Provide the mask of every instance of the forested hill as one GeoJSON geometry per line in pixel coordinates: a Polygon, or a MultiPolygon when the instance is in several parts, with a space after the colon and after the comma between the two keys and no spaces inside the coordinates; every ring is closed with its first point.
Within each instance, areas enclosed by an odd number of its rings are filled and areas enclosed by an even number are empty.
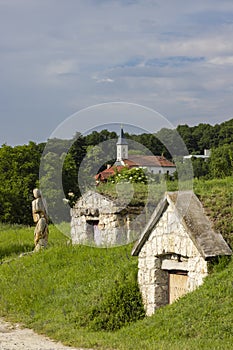
{"type": "Polygon", "coordinates": [[[181,136],[184,141],[189,152],[190,153],[202,154],[205,149],[217,148],[217,147],[232,143],[233,141],[233,119],[229,119],[231,120],[213,126],[209,124],[204,124],[202,123],[196,126],[190,127],[187,125],[178,125],[177,130],[181,136]]]}
{"type": "MultiPolygon", "coordinates": [[[[179,125],[176,130],[161,129],[157,134],[125,135],[130,139],[134,140],[143,145],[155,155],[163,155],[170,159],[175,156],[182,156],[177,149],[172,156],[165,146],[173,145],[176,143],[177,131],[185,143],[189,153],[202,154],[205,149],[211,149],[211,156],[208,162],[204,162],[199,159],[193,160],[194,172],[195,177],[218,178],[226,176],[232,176],[233,172],[233,119],[213,126],[209,124],[201,124],[191,127],[187,125],[179,125]],[[166,140],[165,144],[159,140],[166,140]]],[[[37,144],[31,141],[26,145],[22,145],[13,147],[5,144],[0,147],[0,222],[4,222],[26,224],[32,224],[31,211],[32,191],[34,187],[38,185],[40,161],[46,143],[37,144]]],[[[44,180],[49,184],[51,191],[51,195],[61,200],[64,195],[62,191],[57,190],[56,183],[59,165],[64,161],[63,170],[63,187],[66,195],[70,190],[75,193],[75,199],[80,195],[78,180],[79,167],[86,154],[91,150],[94,145],[98,145],[108,140],[107,147],[107,154],[112,154],[112,162],[114,161],[115,155],[115,146],[117,137],[117,133],[106,130],[100,132],[93,131],[90,135],[83,136],[77,132],[76,137],[72,140],[61,140],[57,139],[49,140],[46,147],[46,176],[44,180]],[[64,154],[68,148],[69,150],[68,155],[64,154]]],[[[109,159],[106,160],[106,151],[97,146],[95,147],[93,156],[99,161],[100,166],[105,166],[109,159]]],[[[87,172],[90,172],[92,165],[92,157],[86,162],[87,172]]]]}
{"type": "MultiPolygon", "coordinates": [[[[133,139],[147,147],[152,153],[157,154],[162,153],[169,158],[169,154],[164,144],[173,146],[171,148],[175,150],[174,143],[178,143],[177,138],[176,131],[180,135],[184,142],[187,148],[189,154],[203,154],[204,149],[210,149],[229,144],[233,142],[233,119],[229,119],[231,120],[213,126],[209,124],[204,124],[202,123],[196,126],[180,125],[174,130],[166,129],[162,129],[155,134],[147,135],[149,134],[134,135],[130,135],[126,134],[129,138],[133,138],[133,139]],[[158,139],[164,140],[163,145],[158,139]]],[[[182,154],[174,154],[177,155],[184,155],[182,154]]]]}

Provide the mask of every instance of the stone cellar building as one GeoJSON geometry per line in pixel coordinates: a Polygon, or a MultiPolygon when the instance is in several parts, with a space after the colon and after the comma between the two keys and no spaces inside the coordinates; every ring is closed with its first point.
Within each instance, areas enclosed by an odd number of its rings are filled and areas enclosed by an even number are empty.
{"type": "Polygon", "coordinates": [[[135,245],[132,251],[132,256],[138,256],[138,281],[147,315],[152,315],[157,308],[173,302],[186,293],[194,290],[202,284],[204,279],[208,273],[207,265],[209,260],[222,255],[231,255],[232,252],[223,238],[221,234],[214,231],[211,223],[205,214],[202,205],[196,196],[192,191],[167,192],[156,208],[149,221],[135,245]]]}
{"type": "Polygon", "coordinates": [[[133,207],[124,205],[94,191],[88,191],[79,199],[71,210],[71,238],[73,244],[83,244],[99,246],[115,246],[129,243],[138,238],[137,233],[145,227],[146,219],[146,214],[142,207],[133,207]]]}

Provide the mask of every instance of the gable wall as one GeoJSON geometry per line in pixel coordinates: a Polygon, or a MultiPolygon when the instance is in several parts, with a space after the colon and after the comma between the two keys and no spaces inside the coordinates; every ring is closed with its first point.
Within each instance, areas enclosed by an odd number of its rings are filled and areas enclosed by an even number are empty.
{"type": "Polygon", "coordinates": [[[76,203],[75,207],[71,209],[71,238],[73,244],[81,244],[105,246],[111,246],[125,244],[134,241],[137,237],[137,233],[145,226],[146,220],[146,212],[139,207],[130,207],[121,211],[119,207],[117,207],[115,203],[98,194],[93,192],[85,195],[76,203]],[[99,223],[94,228],[91,224],[92,222],[99,223]],[[98,235],[98,238],[94,235],[98,235]]]}
{"type": "Polygon", "coordinates": [[[168,270],[173,269],[186,271],[188,272],[187,287],[187,291],[191,291],[201,285],[205,276],[207,275],[207,263],[202,257],[183,226],[175,214],[170,205],[169,205],[139,253],[138,270],[138,280],[147,315],[153,314],[155,309],[168,303],[168,270]]]}
{"type": "Polygon", "coordinates": [[[83,195],[77,202],[73,210],[87,208],[101,208],[103,212],[103,210],[106,210],[108,212],[113,212],[114,210],[114,202],[101,195],[98,193],[97,193],[90,191],[83,195]]]}

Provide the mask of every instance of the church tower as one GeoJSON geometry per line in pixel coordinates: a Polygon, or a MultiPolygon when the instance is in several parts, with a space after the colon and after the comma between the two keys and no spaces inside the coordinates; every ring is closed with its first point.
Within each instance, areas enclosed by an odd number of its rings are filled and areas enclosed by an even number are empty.
{"type": "Polygon", "coordinates": [[[122,126],[121,129],[120,135],[118,139],[117,146],[117,161],[121,162],[125,159],[128,159],[128,144],[124,136],[124,132],[122,126]]]}

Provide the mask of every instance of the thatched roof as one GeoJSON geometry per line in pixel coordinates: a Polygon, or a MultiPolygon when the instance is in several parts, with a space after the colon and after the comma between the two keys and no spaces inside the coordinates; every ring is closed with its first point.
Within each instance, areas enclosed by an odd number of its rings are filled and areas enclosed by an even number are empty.
{"type": "Polygon", "coordinates": [[[168,206],[170,205],[175,212],[181,223],[184,227],[190,238],[193,242],[202,256],[206,259],[217,256],[224,255],[231,255],[232,252],[220,233],[214,231],[212,223],[206,215],[203,206],[195,194],[191,191],[180,191],[176,192],[167,192],[156,208],[151,218],[138,241],[136,243],[132,251],[132,255],[138,255],[141,249],[151,234],[160,218],[168,206]]]}

